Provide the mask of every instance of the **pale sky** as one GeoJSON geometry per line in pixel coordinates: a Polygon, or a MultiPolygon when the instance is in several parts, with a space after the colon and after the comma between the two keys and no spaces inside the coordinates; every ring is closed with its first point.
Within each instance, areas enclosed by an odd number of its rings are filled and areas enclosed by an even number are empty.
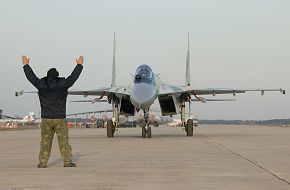
{"type": "MultiPolygon", "coordinates": [[[[191,85],[201,88],[284,88],[289,92],[286,96],[279,93],[266,93],[264,97],[252,92],[238,95],[235,102],[209,102],[205,104],[197,103],[192,104],[192,110],[199,119],[259,119],[290,118],[290,51],[290,1],[286,0],[149,0],[61,0],[27,0],[23,1],[15,0],[0,0],[0,25],[1,29],[0,38],[1,68],[0,72],[1,86],[0,108],[7,115],[18,115],[22,116],[32,111],[38,113],[40,109],[37,95],[28,94],[18,97],[14,97],[14,91],[23,90],[36,90],[26,79],[22,69],[21,56],[25,54],[31,58],[30,65],[39,77],[45,76],[48,69],[55,66],[59,71],[61,76],[68,76],[71,72],[75,65],[75,60],[80,54],[85,56],[84,69],[79,79],[72,88],[79,89],[83,88],[92,89],[97,87],[110,85],[111,78],[113,35],[116,31],[117,45],[117,84],[121,85],[129,83],[131,75],[140,64],[149,64],[156,73],[160,73],[164,82],[169,84],[184,85],[185,75],[185,63],[187,43],[187,31],[190,31],[191,57],[191,85]]],[[[67,103],[67,113],[97,110],[111,107],[106,104],[79,104],[67,103]]],[[[84,97],[69,97],[69,100],[80,100],[84,97]]],[[[215,98],[233,98],[229,95],[224,96],[219,95],[215,98]]]]}

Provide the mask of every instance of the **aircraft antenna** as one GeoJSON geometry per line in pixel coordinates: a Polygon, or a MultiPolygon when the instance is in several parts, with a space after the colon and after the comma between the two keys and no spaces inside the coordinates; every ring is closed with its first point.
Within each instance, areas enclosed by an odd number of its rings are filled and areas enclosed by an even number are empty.
{"type": "Polygon", "coordinates": [[[116,47],[115,32],[114,31],[114,35],[113,48],[113,55],[112,70],[112,77],[111,86],[115,86],[116,84],[116,73],[115,69],[116,65],[116,61],[115,57],[116,47]]]}
{"type": "Polygon", "coordinates": [[[188,46],[186,58],[186,73],[185,86],[189,86],[191,85],[190,82],[190,50],[189,35],[189,30],[188,33],[188,46]]]}

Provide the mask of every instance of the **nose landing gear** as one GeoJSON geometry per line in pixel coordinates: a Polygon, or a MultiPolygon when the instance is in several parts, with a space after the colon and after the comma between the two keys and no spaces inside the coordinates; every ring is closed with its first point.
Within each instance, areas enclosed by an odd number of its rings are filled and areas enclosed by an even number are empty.
{"type": "Polygon", "coordinates": [[[151,138],[151,133],[152,135],[151,131],[151,127],[146,125],[144,126],[142,126],[142,138],[147,138],[145,137],[150,138],[151,138]]]}
{"type": "Polygon", "coordinates": [[[142,127],[142,138],[147,138],[145,137],[150,138],[151,138],[151,133],[152,135],[151,131],[151,127],[149,125],[149,120],[148,122],[149,116],[148,110],[143,110],[144,114],[144,123],[142,127]]]}

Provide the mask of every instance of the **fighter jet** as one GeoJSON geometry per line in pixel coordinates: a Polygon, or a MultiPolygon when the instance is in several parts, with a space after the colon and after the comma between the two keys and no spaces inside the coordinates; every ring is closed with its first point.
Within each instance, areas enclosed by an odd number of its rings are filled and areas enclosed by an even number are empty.
{"type": "MultiPolygon", "coordinates": [[[[183,86],[175,86],[162,82],[159,74],[155,74],[149,65],[143,64],[137,67],[135,74],[133,75],[134,81],[128,85],[120,86],[116,84],[116,76],[115,72],[116,64],[115,54],[116,50],[116,45],[115,34],[114,32],[113,51],[112,78],[111,86],[93,89],[71,90],[67,91],[69,95],[98,96],[102,99],[103,97],[107,97],[107,102],[112,105],[113,115],[113,119],[107,121],[107,137],[114,137],[114,134],[119,125],[119,115],[125,115],[132,116],[141,110],[144,112],[144,123],[142,126],[142,138],[151,138],[151,128],[149,125],[149,115],[150,107],[157,98],[161,109],[162,116],[170,116],[180,114],[181,122],[182,126],[185,130],[187,136],[193,136],[194,130],[194,124],[193,119],[186,119],[185,114],[185,102],[191,102],[193,95],[196,100],[203,102],[207,100],[199,95],[203,95],[232,94],[234,96],[239,93],[244,93],[248,91],[255,91],[259,92],[263,95],[265,91],[276,91],[285,94],[285,90],[281,88],[277,89],[236,89],[210,88],[198,89],[191,86],[190,73],[190,57],[189,34],[188,35],[188,43],[186,60],[185,83],[183,86]]],[[[23,94],[25,91],[21,91],[15,95],[17,96],[23,94]]]]}

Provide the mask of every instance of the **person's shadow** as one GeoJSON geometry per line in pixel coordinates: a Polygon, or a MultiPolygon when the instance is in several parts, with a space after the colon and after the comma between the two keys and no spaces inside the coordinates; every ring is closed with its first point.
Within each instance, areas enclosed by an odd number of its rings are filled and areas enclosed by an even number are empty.
{"type": "MultiPolygon", "coordinates": [[[[79,159],[80,161],[80,158],[87,156],[98,154],[98,152],[94,152],[96,153],[84,154],[73,154],[73,162],[76,163],[79,159]]],[[[63,161],[60,157],[59,159],[57,159],[48,164],[48,166],[56,166],[63,163],[63,161]]]]}

